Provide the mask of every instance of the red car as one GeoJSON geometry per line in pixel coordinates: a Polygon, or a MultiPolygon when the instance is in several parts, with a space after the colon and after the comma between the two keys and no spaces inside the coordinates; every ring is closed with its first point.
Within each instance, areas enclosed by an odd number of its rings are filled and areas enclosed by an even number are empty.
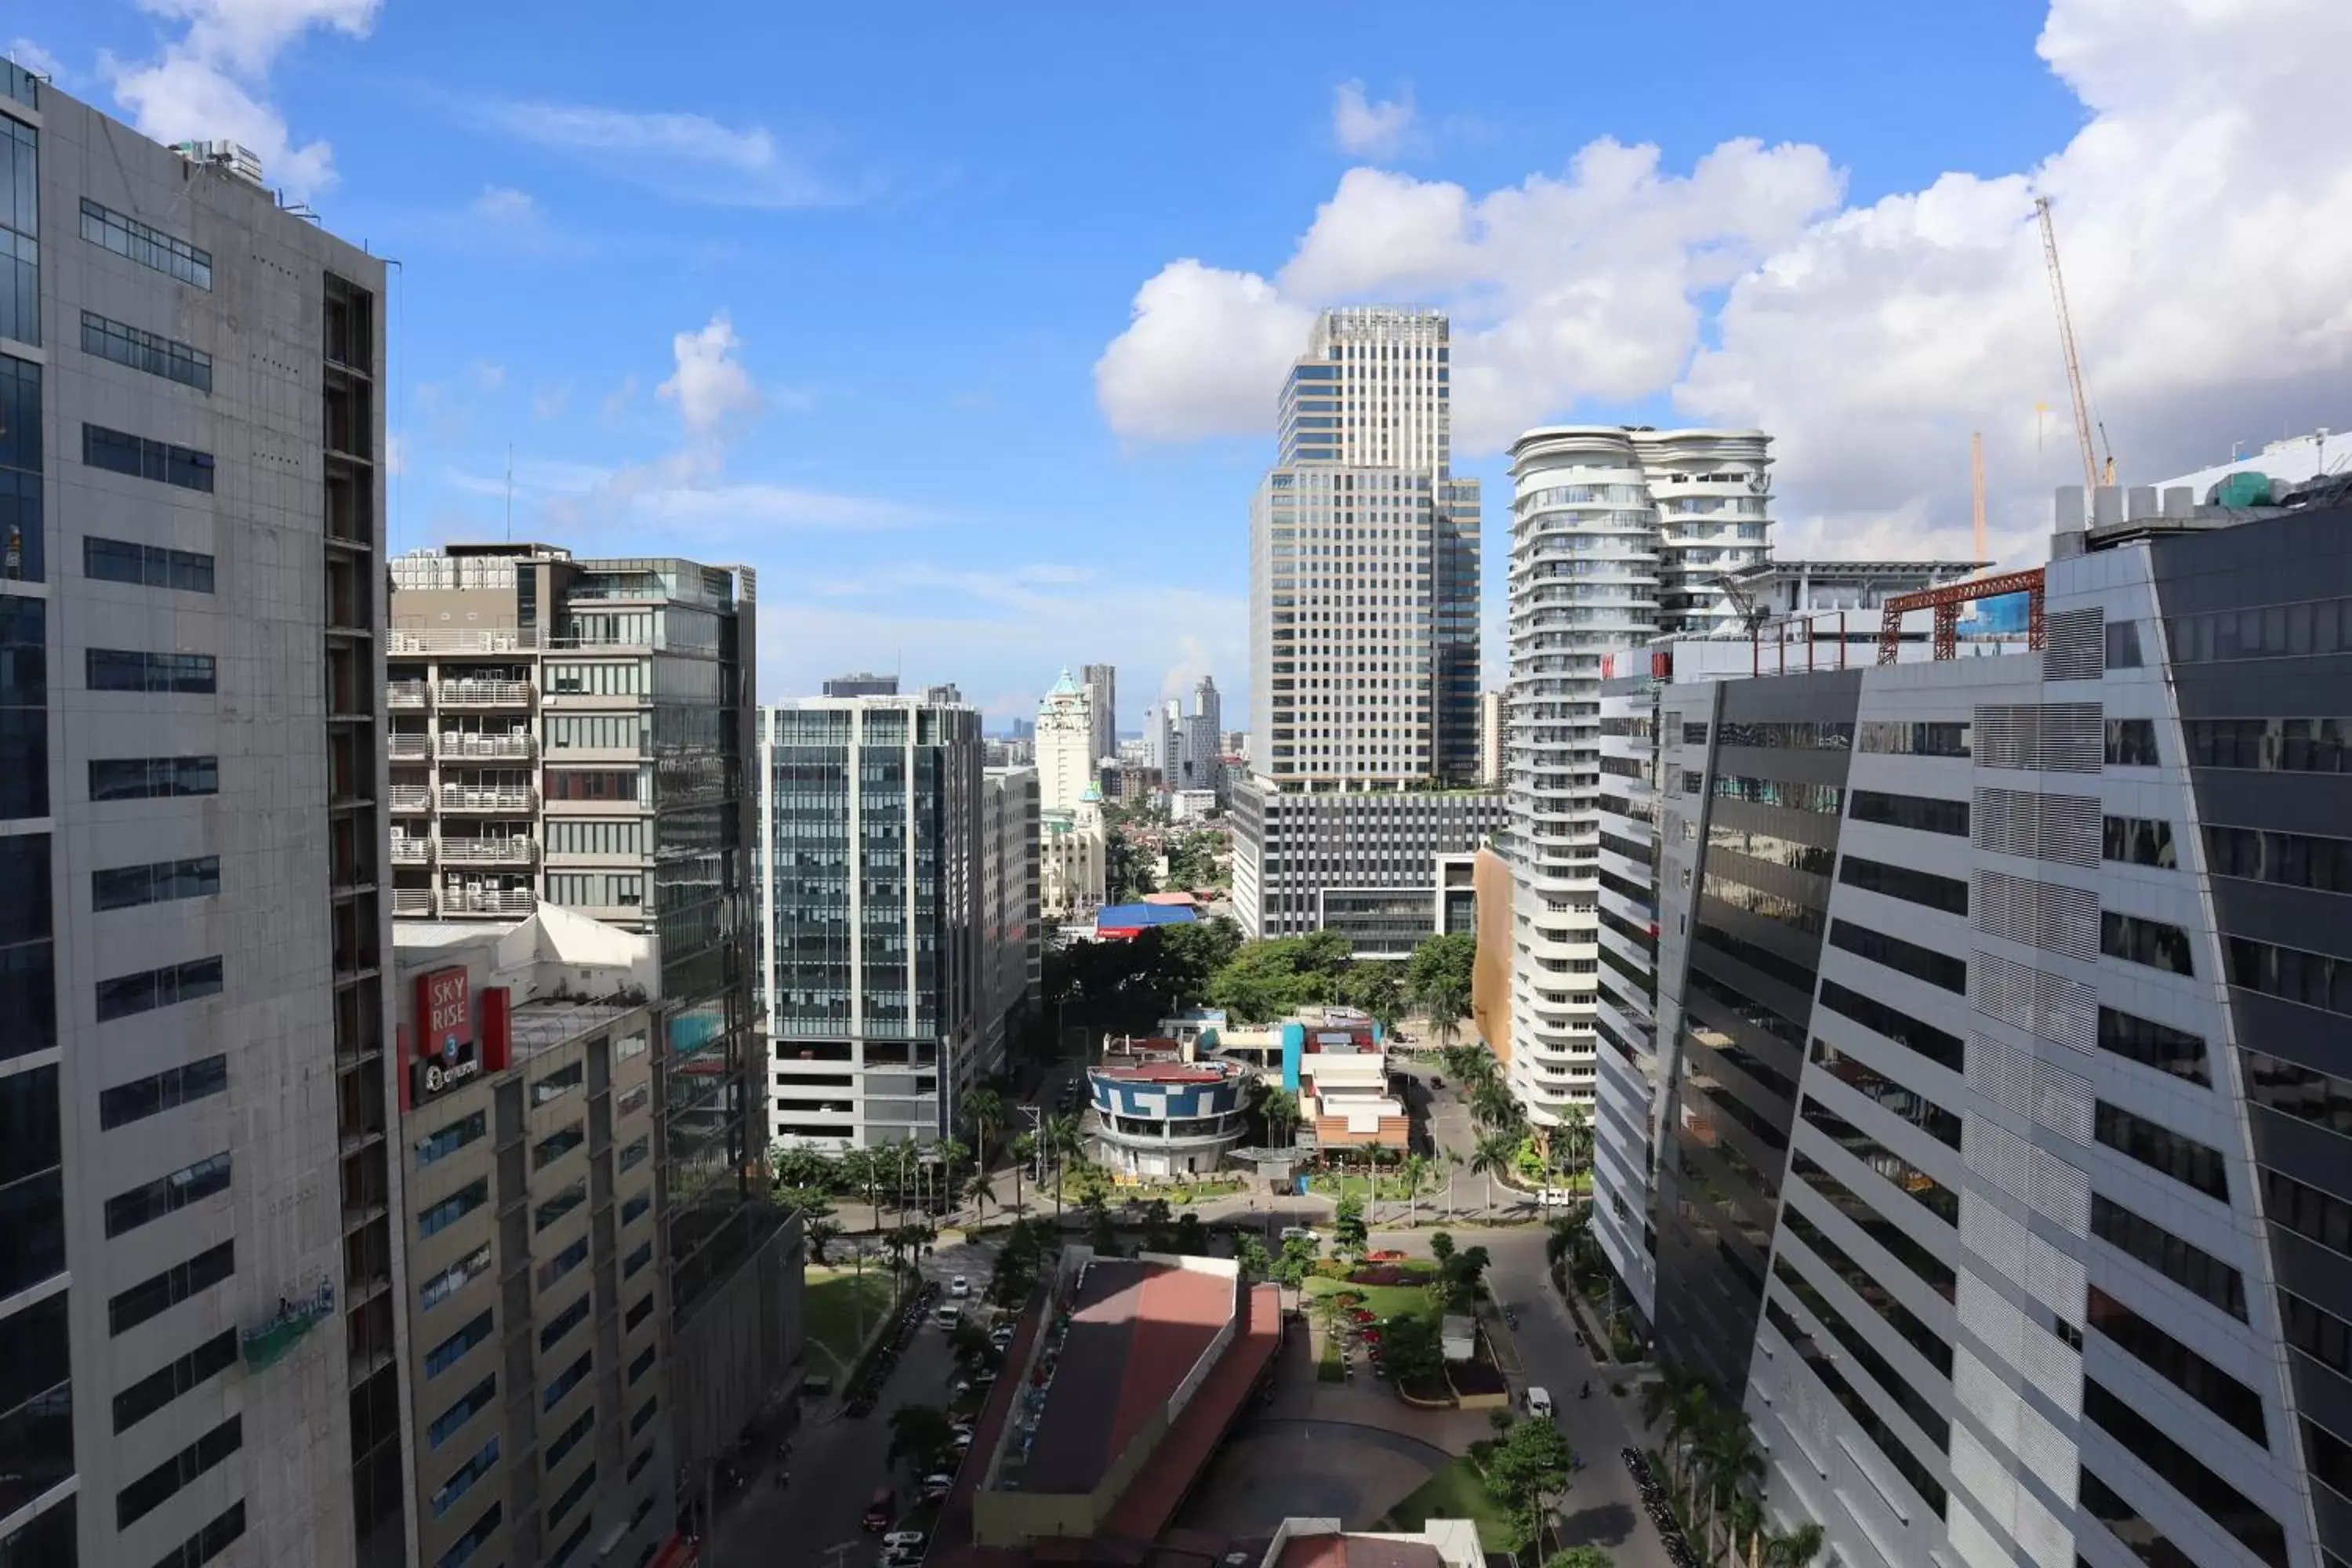
{"type": "Polygon", "coordinates": [[[1360,1338],[1369,1346],[1376,1346],[1380,1342],[1381,1337],[1379,1329],[1368,1327],[1360,1331],[1360,1338]]]}
{"type": "Polygon", "coordinates": [[[1358,1324],[1369,1324],[1377,1321],[1377,1314],[1367,1309],[1359,1307],[1349,1310],[1348,1315],[1352,1321],[1358,1324]]]}
{"type": "Polygon", "coordinates": [[[1374,1262],[1402,1261],[1407,1256],[1404,1252],[1393,1249],[1381,1249],[1367,1252],[1364,1256],[1366,1261],[1374,1262]]]}

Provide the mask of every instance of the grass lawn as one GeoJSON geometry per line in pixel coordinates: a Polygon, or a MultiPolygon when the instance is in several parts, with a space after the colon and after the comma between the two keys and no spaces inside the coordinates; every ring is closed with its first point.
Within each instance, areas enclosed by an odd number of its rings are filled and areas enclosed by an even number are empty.
{"type": "Polygon", "coordinates": [[[869,1336],[893,1310],[895,1299],[888,1268],[867,1269],[864,1273],[814,1268],[807,1269],[805,1300],[808,1340],[828,1351],[838,1372],[845,1374],[862,1347],[858,1333],[861,1299],[865,1331],[869,1336]]]}
{"type": "Polygon", "coordinates": [[[1402,1314],[1434,1318],[1440,1315],[1432,1308],[1425,1289],[1420,1286],[1359,1286],[1338,1280],[1311,1278],[1305,1282],[1304,1290],[1309,1298],[1339,1291],[1354,1291],[1364,1297],[1363,1306],[1383,1319],[1402,1314]]]}
{"type": "Polygon", "coordinates": [[[1410,1531],[1420,1531],[1430,1518],[1465,1518],[1476,1521],[1482,1546],[1491,1552],[1509,1550],[1505,1506],[1489,1494],[1471,1458],[1462,1456],[1434,1471],[1422,1485],[1400,1502],[1381,1522],[1383,1528],[1410,1531]]]}

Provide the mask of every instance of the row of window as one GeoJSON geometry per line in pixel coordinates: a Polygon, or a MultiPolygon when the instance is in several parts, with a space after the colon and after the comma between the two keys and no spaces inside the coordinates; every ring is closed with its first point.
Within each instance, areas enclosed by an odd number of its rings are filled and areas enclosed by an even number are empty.
{"type": "Polygon", "coordinates": [[[2352,961],[2238,937],[2226,937],[2223,943],[2225,969],[2230,984],[2333,1013],[2352,1016],[2352,961]]]}
{"type": "Polygon", "coordinates": [[[85,423],[83,426],[83,462],[88,467],[206,493],[215,489],[215,464],[212,454],[85,423]]]}
{"type": "Polygon", "coordinates": [[[241,1417],[233,1415],[192,1444],[121,1489],[117,1497],[117,1528],[124,1530],[242,1447],[241,1417]]]}
{"type": "Polygon", "coordinates": [[[428,1311],[450,1298],[474,1280],[487,1276],[492,1265],[492,1250],[489,1243],[485,1243],[425,1280],[419,1289],[421,1310],[428,1311]]]}
{"type": "Polygon", "coordinates": [[[1922,1094],[1888,1077],[1856,1058],[1815,1037],[1811,1046],[1811,1061],[1898,1118],[1918,1127],[1955,1150],[1961,1146],[1961,1119],[1922,1094]]]}
{"type": "Polygon", "coordinates": [[[1955,1073],[1965,1072],[1965,1045],[1958,1037],[1914,1018],[1909,1015],[1832,980],[1821,982],[1819,1004],[1841,1014],[1877,1034],[1955,1073]]]}
{"type": "Polygon", "coordinates": [[[215,955],[98,982],[96,988],[97,1021],[105,1022],[220,994],[224,988],[223,959],[215,955]]]}
{"type": "Polygon", "coordinates": [[[414,1145],[416,1163],[420,1169],[487,1135],[487,1113],[478,1110],[419,1138],[414,1145]]]}
{"type": "Polygon", "coordinates": [[[184,694],[209,694],[216,690],[216,662],[213,656],[95,648],[86,649],[86,679],[90,690],[184,694]]]}
{"type": "Polygon", "coordinates": [[[1963,917],[1969,913],[1969,889],[1968,882],[1908,867],[1899,866],[1847,854],[1840,864],[1839,880],[1852,886],[1963,917]]]}
{"type": "Polygon", "coordinates": [[[1877,1279],[1817,1226],[1806,1222],[1802,1235],[1805,1245],[1864,1301],[1948,1380],[1952,1374],[1954,1357],[1950,1343],[1916,1314],[1877,1279]]]}
{"type": "Polygon", "coordinates": [[[80,233],[86,241],[198,288],[209,290],[212,286],[212,254],[138,220],[112,211],[85,197],[80,200],[80,233]]]}
{"type": "Polygon", "coordinates": [[[2177,868],[2178,859],[2171,826],[2165,820],[2105,816],[2102,826],[2102,859],[2166,868],[2177,868]]]}
{"type": "Polygon", "coordinates": [[[2101,914],[2101,952],[2106,955],[2172,973],[2191,977],[2195,973],[2190,938],[2182,928],[2165,921],[2104,910],[2101,914]]]}
{"type": "Polygon", "coordinates": [[[2095,1285],[2086,1289],[2085,1323],[2218,1415],[2257,1445],[2267,1447],[2263,1404],[2255,1391],[2095,1285]]]}
{"type": "Polygon", "coordinates": [[[215,592],[215,559],[208,553],[96,537],[84,538],[85,575],[90,579],[206,594],[215,592]]]}
{"type": "MultiPolygon", "coordinates": [[[[1717,821],[1710,821],[1706,840],[1710,850],[1721,849],[1769,863],[1826,877],[1832,873],[1837,857],[1835,848],[1811,845],[1769,834],[1748,830],[1717,821]]],[[[1649,901],[1644,892],[1642,901],[1649,901]]]]}
{"type": "Polygon", "coordinates": [[[82,352],[208,393],[213,390],[213,356],[194,347],[144,330],[84,310],[81,314],[82,352]]]}
{"type": "Polygon", "coordinates": [[[2101,1049],[2201,1086],[2210,1087],[2205,1040],[2199,1037],[2102,1005],[2099,1010],[2097,1042],[2101,1049]]]}
{"type": "MultiPolygon", "coordinates": [[[[1725,720],[1717,728],[1717,745],[1772,749],[1823,750],[1843,752],[1853,750],[1856,728],[1850,722],[1777,721],[1740,722],[1725,720]]],[[[1685,742],[1703,744],[1706,739],[1705,724],[1685,725],[1685,742]]]]}
{"type": "Polygon", "coordinates": [[[92,910],[106,910],[215,895],[220,891],[220,858],[216,855],[99,870],[92,872],[92,910]]]}
{"type": "Polygon", "coordinates": [[[1826,1296],[1799,1271],[1785,1253],[1774,1260],[1773,1276],[1811,1310],[1811,1314],[1940,1450],[1949,1450],[1949,1418],[1934,1401],[1923,1395],[1892,1363],[1831,1304],[1826,1296]]]}
{"type": "Polygon", "coordinates": [[[233,1242],[224,1242],[117,1294],[110,1300],[110,1332],[116,1337],[235,1274],[233,1242]]]}
{"type": "Polygon", "coordinates": [[[247,1522],[245,1502],[240,1499],[163,1558],[153,1568],[203,1568],[244,1535],[247,1522]]]}
{"type": "Polygon", "coordinates": [[[1969,802],[1870,790],[1854,789],[1849,820],[1966,837],[1969,835],[1970,806],[1969,802]]]}
{"type": "Polygon", "coordinates": [[[119,1435],[236,1363],[238,1357],[237,1333],[227,1329],[152,1373],[140,1379],[114,1396],[112,1403],[113,1431],[119,1435]]]}
{"type": "Polygon", "coordinates": [[[1832,922],[1829,939],[1831,944],[1869,961],[1900,972],[1960,995],[1967,995],[1967,960],[1928,948],[1841,919],[1832,922]]]}
{"type": "Polygon", "coordinates": [[[2083,1412],[2141,1462],[2272,1568],[2290,1568],[2284,1531],[2273,1520],[2154,1424],[2095,1379],[2085,1377],[2083,1388],[2083,1412]]]}
{"type": "Polygon", "coordinates": [[[100,1128],[111,1130],[225,1091],[228,1081],[225,1054],[217,1054],[101,1090],[100,1098],[100,1128]]]}
{"type": "Polygon", "coordinates": [[[2352,773],[2352,719],[2344,718],[2192,719],[2182,721],[2190,767],[2332,773],[2352,773]]]}
{"type": "Polygon", "coordinates": [[[2352,1135],[2352,1079],[2248,1049],[2242,1053],[2248,1096],[2253,1102],[2339,1133],[2352,1135]]]}
{"type": "Polygon", "coordinates": [[[1913,1163],[1882,1144],[1809,1096],[1801,1106],[1801,1117],[1871,1170],[1921,1204],[1947,1224],[1958,1226],[1959,1206],[1958,1194],[1913,1163]]]}
{"type": "Polygon", "coordinates": [[[96,760],[89,763],[89,795],[92,802],[216,795],[219,787],[219,767],[216,756],[184,756],[96,760]]]}
{"type": "Polygon", "coordinates": [[[2288,605],[2175,616],[2167,618],[2167,637],[2174,664],[2181,664],[2326,655],[2352,650],[2352,597],[2336,597],[2288,605]]]}
{"type": "Polygon", "coordinates": [[[231,1158],[226,1151],[109,1198],[104,1210],[105,1234],[111,1239],[205,1198],[227,1191],[231,1182],[231,1158]]]}
{"type": "Polygon", "coordinates": [[[1969,758],[1971,753],[1971,724],[1968,721],[1874,721],[1860,724],[1856,750],[1867,753],[1969,758]]]}
{"type": "Polygon", "coordinates": [[[427,1433],[429,1447],[436,1449],[460,1430],[477,1415],[496,1401],[497,1377],[494,1371],[457,1399],[429,1424],[427,1433]]]}
{"type": "Polygon", "coordinates": [[[420,1238],[429,1237],[488,1202],[488,1184],[487,1178],[481,1178],[461,1187],[447,1196],[421,1209],[417,1217],[417,1231],[420,1238]]]}
{"type": "MultiPolygon", "coordinates": [[[[1950,1247],[1940,1254],[1887,1218],[1801,1150],[1791,1153],[1790,1172],[1841,1212],[1867,1237],[1914,1272],[1937,1294],[1949,1300],[1956,1297],[1957,1273],[1948,1258],[1950,1247]]],[[[1810,1246],[1814,1240],[1808,1222],[1790,1206],[1783,1206],[1787,1221],[1810,1246]]]]}
{"type": "Polygon", "coordinates": [[[1850,1416],[1940,1520],[1946,1515],[1948,1493],[1930,1468],[1920,1461],[1869,1401],[1852,1387],[1828,1354],[1806,1335],[1775,1298],[1765,1303],[1769,1319],[1850,1416]]]}
{"type": "Polygon", "coordinates": [[[2352,839],[2208,825],[2203,830],[2210,868],[2212,875],[2239,878],[2333,893],[2352,893],[2352,839]]]}
{"type": "Polygon", "coordinates": [[[2095,1192],[2091,1200],[2090,1233],[2122,1253],[2242,1321],[2248,1319],[2242,1277],[2237,1269],[2120,1204],[2095,1192]]]}
{"type": "Polygon", "coordinates": [[[2221,1152],[2176,1131],[2102,1100],[2095,1103],[2094,1131],[2097,1141],[2179,1182],[2221,1201],[2228,1203],[2226,1167],[2221,1152]]]}
{"type": "Polygon", "coordinates": [[[1718,774],[1712,780],[1712,795],[1719,798],[1834,816],[1843,808],[1845,792],[1837,785],[1805,784],[1734,774],[1718,774]]]}
{"type": "Polygon", "coordinates": [[[430,1506],[435,1519],[443,1518],[471,1488],[498,1463],[501,1439],[494,1433],[478,1451],[468,1458],[430,1498],[430,1506]]]}

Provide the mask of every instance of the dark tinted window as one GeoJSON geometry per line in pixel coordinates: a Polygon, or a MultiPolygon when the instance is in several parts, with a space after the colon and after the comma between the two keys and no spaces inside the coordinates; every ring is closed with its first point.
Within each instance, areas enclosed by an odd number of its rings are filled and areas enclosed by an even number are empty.
{"type": "Polygon", "coordinates": [[[46,833],[0,837],[0,1060],[32,1054],[56,1045],[52,928],[51,839],[46,833]]]}
{"type": "Polygon", "coordinates": [[[118,1435],[236,1364],[238,1358],[236,1331],[226,1330],[113,1396],[113,1429],[118,1435]]]}
{"type": "Polygon", "coordinates": [[[2100,1521],[2127,1550],[2149,1568],[2200,1568],[2193,1559],[2166,1538],[2131,1505],[2085,1468],[2079,1471],[2080,1504],[2083,1510],[2100,1521]]]}
{"type": "Polygon", "coordinates": [[[2185,721],[2183,725],[2191,766],[2333,773],[2352,773],[2352,718],[2273,718],[2185,721]]]}
{"type": "Polygon", "coordinates": [[[2200,1037],[2102,1005],[2099,1013],[2098,1044],[2102,1049],[2200,1085],[2210,1085],[2205,1041],[2200,1037]]]}
{"type": "Polygon", "coordinates": [[[1848,885],[1916,903],[1945,912],[1964,916],[1968,915],[1969,887],[1965,881],[1911,868],[1864,858],[1848,854],[1840,864],[1839,879],[1848,885]]]}
{"type": "Polygon", "coordinates": [[[216,667],[214,656],[93,648],[86,650],[87,682],[90,690],[180,694],[205,694],[216,691],[216,667]]]}
{"type": "Polygon", "coordinates": [[[99,870],[92,873],[92,910],[104,910],[214,895],[220,891],[220,863],[218,856],[99,870]]]}
{"type": "Polygon", "coordinates": [[[2105,721],[2105,763],[2109,765],[2128,766],[2158,766],[2158,759],[2153,721],[2146,719],[2111,719],[2105,721]]]}
{"type": "Polygon", "coordinates": [[[231,1181],[231,1156],[225,1152],[152,1181],[139,1184],[109,1199],[105,1207],[105,1228],[108,1237],[116,1237],[205,1198],[227,1191],[231,1181]]]}
{"type": "Polygon", "coordinates": [[[2095,1193],[2092,1195],[2091,1233],[2140,1263],[2242,1321],[2247,1318],[2242,1279],[2238,1270],[2115,1201],[2095,1193]]]}
{"type": "Polygon", "coordinates": [[[246,1507],[239,1500],[155,1564],[155,1568],[203,1568],[242,1537],[246,1528],[246,1507]]]}
{"type": "Polygon", "coordinates": [[[1858,749],[1864,752],[1967,758],[1971,754],[1971,724],[1967,721],[1864,721],[1859,728],[1858,749]]]}
{"type": "Polygon", "coordinates": [[[215,560],[211,554],[89,536],[84,540],[86,577],[161,588],[204,593],[215,592],[215,560]]]}
{"type": "Polygon", "coordinates": [[[208,493],[215,489],[215,462],[211,454],[88,424],[83,426],[83,463],[89,467],[208,493]]]}
{"type": "Polygon", "coordinates": [[[2219,1152],[2193,1139],[2103,1100],[2095,1105],[2095,1131],[2098,1141],[2183,1184],[2226,1203],[2228,1196],[2225,1165],[2219,1152]]]}
{"type": "Polygon", "coordinates": [[[118,1335],[234,1274],[233,1243],[225,1242],[116,1295],[110,1303],[110,1333],[118,1335]]]}
{"type": "Polygon", "coordinates": [[[1816,1037],[1811,1046],[1812,1061],[1891,1113],[1922,1129],[1956,1150],[1961,1145],[1961,1119],[1920,1093],[1876,1070],[1864,1061],[1816,1037]]]}
{"type": "Polygon", "coordinates": [[[83,353],[209,393],[212,389],[213,356],[188,344],[84,310],[80,318],[83,353]]]}
{"type": "Polygon", "coordinates": [[[1956,1073],[1965,1070],[1965,1046],[1958,1037],[1923,1022],[1834,981],[1822,980],[1820,990],[1819,1003],[1956,1073]]]}
{"type": "Polygon", "coordinates": [[[2190,940],[2182,929],[2169,923],[2111,910],[2101,911],[2101,951],[2107,955],[2180,975],[2194,975],[2190,940]]]}
{"type": "Polygon", "coordinates": [[[2095,1380],[2085,1377],[2083,1394],[2083,1413],[2117,1440],[2125,1448],[2262,1560],[2276,1568],[2288,1568],[2289,1560],[2282,1529],[2276,1522],[2155,1425],[2095,1380]]]}
{"type": "Polygon", "coordinates": [[[1963,995],[1967,994],[1967,964],[1965,960],[1842,920],[1833,922],[1829,942],[1835,946],[1878,963],[1963,995]]]}
{"type": "Polygon", "coordinates": [[[2103,816],[2103,859],[2167,868],[2177,868],[2178,862],[2171,825],[2165,820],[2108,816],[2103,816]]]}
{"type": "Polygon", "coordinates": [[[2235,937],[2224,938],[2224,959],[2231,984],[2330,1012],[2352,1016],[2352,961],[2235,937]]]}
{"type": "Polygon", "coordinates": [[[46,601],[11,595],[0,597],[0,820],[46,816],[49,812],[46,699],[46,601]]]}
{"type": "Polygon", "coordinates": [[[2254,1051],[2242,1051],[2248,1097],[2252,1101],[2340,1133],[2352,1135],[2352,1080],[2254,1051]]]}
{"type": "Polygon", "coordinates": [[[228,1082],[225,1055],[217,1054],[100,1091],[100,1101],[101,1129],[113,1129],[224,1091],[228,1082]]]}
{"type": "Polygon", "coordinates": [[[2203,830],[2210,869],[2213,875],[2245,879],[2334,893],[2352,893],[2352,839],[2208,825],[2203,830]]]}
{"type": "MultiPolygon", "coordinates": [[[[13,1511],[75,1474],[66,1292],[61,1291],[6,1320],[7,1356],[0,1363],[0,1507],[13,1511]]],[[[14,1556],[0,1555],[0,1562],[16,1563],[14,1556]]],[[[0,1553],[5,1553],[8,1542],[0,1538],[0,1553]]]]}
{"type": "Polygon", "coordinates": [[[2352,1257],[2352,1202],[2292,1179],[2276,1171],[2265,1170],[2263,1173],[2266,1216],[2273,1222],[2342,1254],[2352,1257]]]}
{"type": "Polygon", "coordinates": [[[171,796],[207,795],[218,793],[218,760],[214,755],[95,760],[89,763],[89,798],[94,802],[171,796]]]}
{"type": "Polygon", "coordinates": [[[2263,1403],[2255,1392],[2112,1296],[2092,1285],[2086,1291],[2085,1327],[2095,1330],[2229,1422],[2260,1446],[2268,1446],[2263,1403]]]}
{"type": "Polygon", "coordinates": [[[241,1417],[232,1416],[180,1452],[123,1488],[117,1495],[118,1528],[125,1528],[154,1509],[200,1476],[223,1462],[241,1447],[241,1417]]]}
{"type": "Polygon", "coordinates": [[[214,956],[99,982],[96,990],[97,1018],[102,1022],[217,994],[223,990],[223,960],[214,956]]]}
{"type": "Polygon", "coordinates": [[[1850,820],[1963,837],[1969,834],[1969,802],[1857,789],[1853,791],[1850,820]]]}

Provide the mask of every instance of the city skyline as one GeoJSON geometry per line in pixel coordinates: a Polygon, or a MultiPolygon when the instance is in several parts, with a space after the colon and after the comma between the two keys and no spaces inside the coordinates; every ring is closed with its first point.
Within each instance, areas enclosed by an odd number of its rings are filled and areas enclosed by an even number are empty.
{"type": "MultiPolygon", "coordinates": [[[[992,721],[1024,711],[1063,660],[1088,656],[1129,669],[1124,718],[1243,658],[1245,558],[1232,507],[1265,463],[1275,390],[1316,305],[1350,299],[1454,303],[1466,365],[1455,469],[1500,494],[1503,441],[1536,421],[1755,425],[1774,432],[1790,554],[1885,554],[1889,528],[1945,558],[1968,554],[1968,432],[1984,428],[1995,553],[2013,559],[2070,460],[2065,399],[2027,187],[2054,197],[2087,368],[2128,478],[2185,469],[2336,416],[2321,399],[2345,349],[2332,305],[2309,291],[2336,258],[2242,235],[2223,252],[2197,237],[2212,202],[2290,210],[2340,176],[2321,66],[2347,17],[2319,3],[2250,15],[2171,5],[2123,20],[2079,0],[1986,6],[1948,20],[1722,11],[1676,61],[1685,102],[1667,105],[1637,82],[1595,81],[1563,103],[1540,63],[1560,25],[1532,7],[1491,20],[1527,48],[1430,52],[1404,30],[1277,17],[1246,56],[1190,39],[1167,59],[1242,112],[1202,118],[1186,99],[1059,101],[1099,129],[1081,145],[1018,104],[1123,42],[1115,20],[1056,33],[953,20],[921,29],[677,17],[620,58],[592,25],[551,52],[527,46],[530,20],[354,0],[258,7],[225,0],[157,12],[41,0],[12,16],[18,52],[78,94],[158,133],[236,136],[332,227],[396,258],[392,547],[503,535],[511,443],[516,536],[751,563],[777,586],[761,612],[803,634],[762,637],[764,690],[813,692],[830,668],[929,668],[956,679],[992,721]],[[1625,342],[1525,305],[1579,275],[1629,288],[1625,342]],[[1922,320],[1970,321],[1985,341],[1957,364],[1905,336],[1922,320]],[[782,51],[837,60],[783,103],[755,60],[782,51]],[[2204,326],[2189,352],[2130,329],[2159,296],[2204,326]],[[2199,64],[2221,47],[2260,62],[2260,80],[2212,81],[2199,64]],[[594,301],[600,331],[561,341],[540,324],[594,301]],[[1167,354],[1200,340],[1253,391],[1167,354]],[[899,106],[870,108],[886,32],[899,106]],[[898,463],[908,410],[924,418],[925,462],[898,463]],[[2224,162],[2173,161],[2210,126],[2224,162]],[[2225,415],[2197,388],[2225,370],[2233,395],[2225,415]],[[1034,493],[1041,457],[1071,500],[1034,493]],[[219,104],[218,123],[170,118],[195,101],[219,104]],[[1543,345],[1534,363],[1496,357],[1514,341],[1543,345]],[[1383,262],[1367,241],[1408,237],[1383,262]]],[[[1664,46],[1654,21],[1619,15],[1580,26],[1578,43],[1637,55],[1664,46]]],[[[1502,671],[1498,616],[1488,614],[1485,679],[1502,671]]],[[[1500,551],[1487,550],[1484,600],[1501,605],[1500,551]]]]}

